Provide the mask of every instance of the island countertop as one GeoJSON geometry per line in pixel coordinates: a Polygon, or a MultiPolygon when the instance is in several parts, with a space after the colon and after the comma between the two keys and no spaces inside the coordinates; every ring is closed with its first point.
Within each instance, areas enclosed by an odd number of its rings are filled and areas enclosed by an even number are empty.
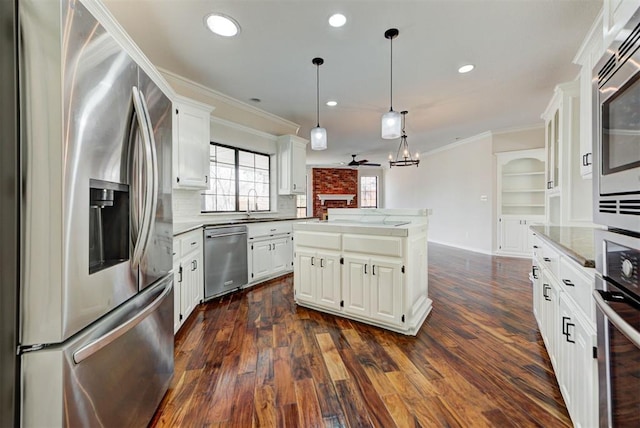
{"type": "Polygon", "coordinates": [[[298,222],[293,225],[293,231],[300,230],[335,233],[346,233],[365,234],[383,236],[389,236],[406,237],[414,231],[427,230],[427,224],[423,223],[413,223],[406,221],[373,221],[369,222],[342,220],[334,221],[320,221],[310,222],[306,221],[298,222]]]}
{"type": "Polygon", "coordinates": [[[594,229],[596,228],[588,227],[555,226],[541,225],[534,225],[529,228],[541,238],[555,247],[583,267],[594,268],[595,264],[594,229]]]}

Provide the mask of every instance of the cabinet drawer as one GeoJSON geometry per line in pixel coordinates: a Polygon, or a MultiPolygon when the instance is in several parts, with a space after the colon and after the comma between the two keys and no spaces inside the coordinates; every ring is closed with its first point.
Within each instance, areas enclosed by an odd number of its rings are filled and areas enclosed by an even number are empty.
{"type": "Polygon", "coordinates": [[[353,235],[345,234],[343,237],[343,250],[346,251],[388,256],[395,257],[403,257],[403,246],[402,239],[397,237],[376,236],[358,235],[353,235]]]}
{"type": "Polygon", "coordinates": [[[276,222],[269,222],[253,224],[247,224],[248,232],[248,239],[253,239],[261,237],[283,234],[292,233],[292,227],[291,222],[285,221],[278,221],[276,222]]]}
{"type": "Polygon", "coordinates": [[[180,238],[180,246],[181,256],[185,256],[190,253],[196,251],[200,251],[202,244],[202,230],[199,230],[186,234],[180,238]]]}
{"type": "Polygon", "coordinates": [[[302,246],[322,249],[337,250],[341,250],[341,235],[337,233],[313,232],[301,231],[297,231],[294,237],[294,244],[297,246],[302,246]]]}
{"type": "Polygon", "coordinates": [[[589,275],[585,272],[580,271],[580,268],[566,258],[562,258],[560,264],[560,270],[559,279],[563,289],[574,301],[592,323],[594,322],[595,309],[592,294],[594,287],[594,277],[589,275]]]}
{"type": "Polygon", "coordinates": [[[541,263],[545,268],[549,270],[551,274],[558,278],[560,277],[560,261],[561,257],[559,253],[552,248],[550,244],[544,243],[541,249],[542,258],[541,263]]]}

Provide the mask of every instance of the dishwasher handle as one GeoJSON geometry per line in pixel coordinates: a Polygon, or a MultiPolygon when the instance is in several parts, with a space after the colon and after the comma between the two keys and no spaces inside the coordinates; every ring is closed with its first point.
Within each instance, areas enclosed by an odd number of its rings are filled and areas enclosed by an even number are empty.
{"type": "Polygon", "coordinates": [[[223,237],[230,236],[245,235],[248,233],[246,232],[234,232],[234,233],[214,234],[214,233],[205,235],[207,236],[204,237],[208,239],[213,238],[223,237]]]}

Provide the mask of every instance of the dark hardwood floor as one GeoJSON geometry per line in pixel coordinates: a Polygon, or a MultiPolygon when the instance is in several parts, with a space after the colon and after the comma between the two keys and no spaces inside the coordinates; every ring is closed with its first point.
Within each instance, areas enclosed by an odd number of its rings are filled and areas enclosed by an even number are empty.
{"type": "Polygon", "coordinates": [[[256,287],[200,306],[176,337],[174,379],[150,426],[225,426],[240,427],[263,426],[438,427],[527,426],[560,427],[571,425],[532,313],[531,285],[528,279],[530,260],[487,256],[438,245],[429,244],[429,293],[433,301],[433,310],[416,337],[410,337],[296,306],[292,294],[292,276],[288,275],[256,287]]]}

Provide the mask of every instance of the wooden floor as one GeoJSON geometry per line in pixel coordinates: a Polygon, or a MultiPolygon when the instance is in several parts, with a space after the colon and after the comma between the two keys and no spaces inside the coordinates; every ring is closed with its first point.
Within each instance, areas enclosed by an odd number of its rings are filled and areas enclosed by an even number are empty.
{"type": "Polygon", "coordinates": [[[409,337],[296,306],[292,297],[292,275],[286,276],[257,287],[200,306],[176,337],[174,379],[150,426],[225,426],[240,427],[263,426],[438,427],[527,426],[560,427],[571,425],[532,313],[530,284],[527,278],[530,260],[486,256],[438,245],[429,244],[429,293],[433,301],[433,310],[416,337],[409,337]]]}

